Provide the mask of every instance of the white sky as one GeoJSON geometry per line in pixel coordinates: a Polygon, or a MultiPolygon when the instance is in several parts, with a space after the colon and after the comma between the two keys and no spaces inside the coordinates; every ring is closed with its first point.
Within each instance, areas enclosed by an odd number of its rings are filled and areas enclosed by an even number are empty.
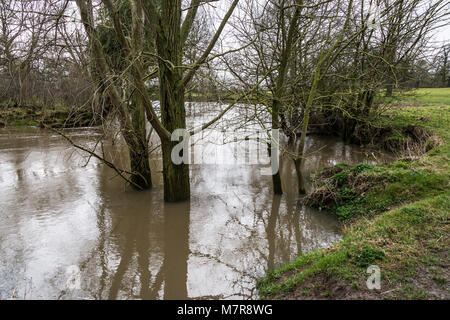
{"type": "Polygon", "coordinates": [[[435,40],[439,42],[450,42],[450,25],[446,25],[448,26],[441,27],[436,33],[435,40]]]}

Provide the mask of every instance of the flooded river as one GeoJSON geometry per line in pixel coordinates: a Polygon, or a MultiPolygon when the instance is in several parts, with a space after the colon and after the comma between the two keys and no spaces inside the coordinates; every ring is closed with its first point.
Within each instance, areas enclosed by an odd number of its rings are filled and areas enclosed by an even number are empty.
{"type": "MultiPolygon", "coordinates": [[[[237,146],[242,142],[216,143],[215,154],[220,156],[212,160],[211,151],[205,152],[209,161],[191,165],[191,201],[173,204],[163,203],[161,168],[157,153],[152,161],[154,189],[140,193],[126,187],[113,171],[94,159],[88,162],[85,154],[75,150],[63,138],[52,132],[33,128],[17,129],[0,129],[0,297],[26,299],[248,299],[256,297],[255,283],[266,271],[294,259],[298,254],[315,248],[328,246],[340,238],[338,222],[329,214],[302,206],[296,193],[294,165],[289,161],[283,161],[281,170],[286,193],[282,197],[272,195],[270,176],[261,174],[261,168],[268,165],[241,163],[236,157],[246,153],[237,146]]],[[[373,161],[373,156],[358,147],[346,145],[337,139],[310,136],[307,141],[308,157],[304,167],[305,177],[321,167],[343,161],[352,162],[373,161]]],[[[91,147],[99,133],[93,129],[76,129],[65,132],[78,142],[91,147]]],[[[126,162],[126,152],[122,146],[107,146],[117,157],[115,163],[126,162]]],[[[203,140],[210,144],[219,140],[214,136],[213,141],[203,140]]]]}

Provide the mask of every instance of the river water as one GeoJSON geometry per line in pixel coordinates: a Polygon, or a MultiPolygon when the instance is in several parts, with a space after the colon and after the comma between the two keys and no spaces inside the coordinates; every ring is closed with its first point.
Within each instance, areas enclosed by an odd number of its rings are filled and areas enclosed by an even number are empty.
{"type": "MultiPolygon", "coordinates": [[[[87,163],[86,155],[70,146],[63,138],[52,132],[35,128],[0,129],[0,298],[37,299],[245,299],[256,298],[255,283],[265,272],[293,259],[301,253],[317,248],[329,246],[340,238],[339,223],[330,215],[301,205],[296,191],[294,166],[291,161],[283,160],[281,170],[285,195],[273,196],[271,188],[271,177],[263,174],[267,158],[255,164],[248,160],[255,142],[251,140],[237,141],[226,141],[213,133],[198,141],[196,146],[215,146],[207,150],[203,148],[203,162],[191,164],[191,201],[173,204],[163,203],[161,166],[157,151],[152,161],[154,187],[151,191],[138,192],[131,189],[109,168],[92,159],[87,163]]],[[[347,145],[335,138],[310,136],[307,141],[308,158],[303,169],[307,180],[312,172],[324,166],[343,161],[351,162],[374,161],[371,153],[355,146],[347,145]]],[[[77,143],[92,147],[100,133],[95,129],[75,129],[64,131],[77,143]]],[[[105,142],[105,153],[110,154],[116,164],[123,165],[128,160],[122,144],[111,145],[105,142]]]]}

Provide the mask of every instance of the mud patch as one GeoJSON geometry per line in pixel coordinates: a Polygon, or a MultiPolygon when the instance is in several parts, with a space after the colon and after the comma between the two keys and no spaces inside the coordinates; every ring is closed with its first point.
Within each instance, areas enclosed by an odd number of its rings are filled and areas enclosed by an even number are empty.
{"type": "Polygon", "coordinates": [[[374,300],[383,299],[383,296],[380,291],[365,289],[365,283],[362,282],[357,285],[352,285],[344,281],[336,279],[335,277],[330,275],[325,272],[320,272],[311,276],[300,285],[298,286],[292,291],[284,295],[276,295],[270,299],[297,300],[358,300],[362,299],[367,300],[374,300]]]}
{"type": "Polygon", "coordinates": [[[405,282],[405,287],[402,291],[411,291],[423,294],[423,298],[432,299],[446,300],[450,298],[450,264],[449,260],[450,256],[450,251],[437,253],[440,261],[430,266],[422,265],[416,269],[413,277],[408,277],[405,282]]]}

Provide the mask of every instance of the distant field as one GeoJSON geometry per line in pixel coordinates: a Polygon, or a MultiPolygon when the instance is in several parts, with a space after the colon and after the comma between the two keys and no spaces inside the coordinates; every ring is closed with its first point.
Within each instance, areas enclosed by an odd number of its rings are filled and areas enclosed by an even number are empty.
{"type": "Polygon", "coordinates": [[[450,105],[450,88],[419,88],[421,89],[416,89],[409,92],[403,97],[399,98],[402,103],[420,104],[427,105],[450,105]]]}

